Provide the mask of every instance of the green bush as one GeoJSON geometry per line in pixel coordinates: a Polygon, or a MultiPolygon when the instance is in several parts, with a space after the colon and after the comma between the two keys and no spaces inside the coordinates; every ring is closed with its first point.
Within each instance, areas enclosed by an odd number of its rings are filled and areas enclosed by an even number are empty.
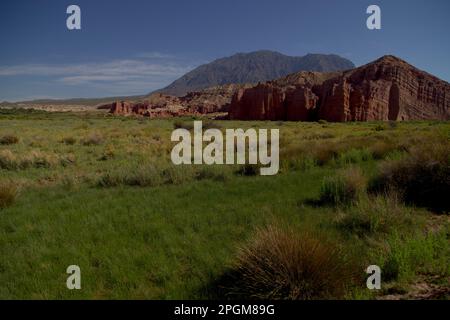
{"type": "Polygon", "coordinates": [[[441,230],[440,232],[407,236],[408,237],[402,237],[396,234],[389,238],[388,243],[389,245],[387,255],[382,267],[382,277],[387,281],[409,281],[416,278],[416,275],[420,273],[424,274],[431,273],[446,277],[450,276],[450,269],[448,263],[450,256],[450,247],[448,244],[449,231],[447,227],[447,230],[441,230]]]}
{"type": "Polygon", "coordinates": [[[371,180],[369,190],[375,193],[385,193],[394,190],[401,195],[406,203],[426,207],[432,210],[443,212],[450,212],[450,201],[447,200],[450,193],[450,144],[442,144],[432,144],[413,147],[408,155],[401,159],[384,162],[379,169],[379,173],[371,180]]]}

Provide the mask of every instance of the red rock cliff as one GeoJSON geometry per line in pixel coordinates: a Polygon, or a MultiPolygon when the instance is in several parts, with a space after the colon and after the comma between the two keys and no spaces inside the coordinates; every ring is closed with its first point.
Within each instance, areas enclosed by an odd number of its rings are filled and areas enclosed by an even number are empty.
{"type": "Polygon", "coordinates": [[[423,120],[427,119],[446,120],[450,119],[450,85],[446,82],[439,79],[408,64],[402,60],[392,56],[385,56],[374,62],[367,65],[337,74],[300,73],[277,80],[258,85],[252,88],[239,90],[233,97],[230,107],[229,115],[231,119],[252,120],[314,120],[321,119],[338,122],[345,121],[398,120],[423,120]]]}

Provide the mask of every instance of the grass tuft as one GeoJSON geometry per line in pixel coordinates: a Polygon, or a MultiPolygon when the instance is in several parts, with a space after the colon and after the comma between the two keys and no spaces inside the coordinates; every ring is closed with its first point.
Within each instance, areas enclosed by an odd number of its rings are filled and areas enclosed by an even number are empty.
{"type": "Polygon", "coordinates": [[[18,193],[18,189],[16,185],[10,182],[0,182],[0,209],[3,209],[12,205],[15,201],[17,197],[18,193]]]}
{"type": "Polygon", "coordinates": [[[325,204],[338,205],[349,205],[357,202],[364,193],[366,188],[366,180],[360,169],[357,167],[351,167],[353,168],[346,169],[342,171],[335,176],[330,177],[326,177],[323,181],[320,191],[320,202],[325,204]]]}
{"type": "Polygon", "coordinates": [[[343,298],[349,288],[354,282],[356,278],[350,263],[343,252],[338,247],[323,239],[308,233],[299,233],[289,229],[281,229],[274,226],[258,230],[252,241],[246,246],[241,249],[235,264],[229,273],[224,278],[222,286],[226,297],[244,299],[275,299],[302,300],[336,298],[343,298]]]}
{"type": "Polygon", "coordinates": [[[13,135],[5,135],[1,137],[0,138],[0,144],[3,145],[8,145],[17,144],[19,142],[19,138],[17,136],[13,135]]]}

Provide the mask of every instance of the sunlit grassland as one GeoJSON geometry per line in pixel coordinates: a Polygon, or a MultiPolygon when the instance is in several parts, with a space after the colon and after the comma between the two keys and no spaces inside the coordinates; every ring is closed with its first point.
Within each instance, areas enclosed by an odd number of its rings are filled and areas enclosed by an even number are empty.
{"type": "MultiPolygon", "coordinates": [[[[433,142],[448,143],[450,126],[447,122],[373,123],[354,123],[348,124],[215,121],[211,124],[219,128],[280,128],[280,174],[269,177],[240,175],[239,166],[220,166],[206,169],[202,166],[173,167],[170,163],[170,154],[173,144],[169,139],[175,122],[191,123],[191,118],[160,120],[112,117],[101,114],[33,113],[12,112],[0,115],[0,137],[13,134],[19,142],[0,145],[0,181],[18,187],[18,193],[13,203],[0,210],[0,298],[50,299],[55,298],[94,298],[191,299],[216,297],[215,281],[232,265],[238,249],[250,239],[257,228],[269,225],[287,225],[301,232],[314,232],[325,236],[340,246],[355,259],[364,277],[364,267],[376,263],[387,270],[386,289],[400,291],[423,276],[433,275],[441,285],[449,275],[448,215],[430,209],[375,199],[380,196],[364,194],[349,204],[320,203],[324,178],[335,176],[351,167],[359,167],[367,181],[377,174],[380,163],[407,157],[411,147],[433,142]],[[82,290],[67,290],[65,269],[72,264],[79,265],[82,273],[82,290]]],[[[387,292],[371,292],[362,281],[349,289],[346,298],[371,298],[387,292]]]]}

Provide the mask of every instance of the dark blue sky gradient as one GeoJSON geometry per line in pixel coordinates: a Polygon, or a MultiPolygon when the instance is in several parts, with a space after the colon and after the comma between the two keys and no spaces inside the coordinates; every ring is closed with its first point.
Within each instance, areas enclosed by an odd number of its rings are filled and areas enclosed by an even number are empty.
{"type": "Polygon", "coordinates": [[[394,54],[446,81],[450,81],[450,0],[399,0],[377,1],[353,0],[279,0],[177,0],[130,0],[126,1],[110,0],[6,0],[0,2],[0,101],[39,98],[95,97],[146,93],[164,86],[197,65],[239,52],[267,49],[291,55],[303,55],[309,53],[335,53],[350,59],[357,65],[362,65],[386,54],[394,54]],[[71,4],[79,4],[82,14],[82,31],[69,31],[66,27],[66,7],[71,4]],[[372,32],[366,28],[366,8],[371,4],[378,4],[382,11],[382,30],[372,32]]]}

